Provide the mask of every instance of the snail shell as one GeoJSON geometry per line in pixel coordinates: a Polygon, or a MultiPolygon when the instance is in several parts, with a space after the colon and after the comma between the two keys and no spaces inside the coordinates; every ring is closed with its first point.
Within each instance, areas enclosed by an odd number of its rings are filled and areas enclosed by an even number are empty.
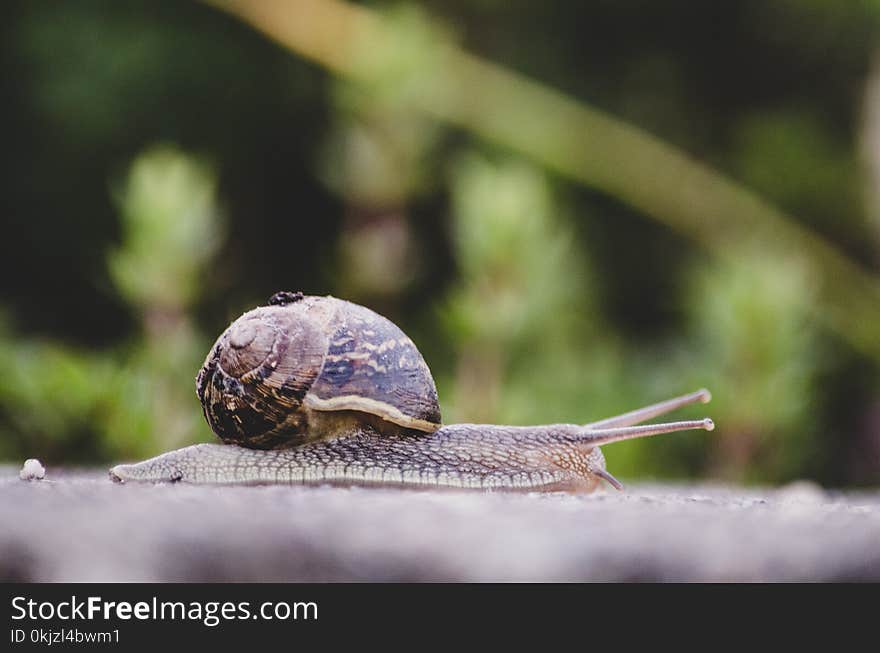
{"type": "Polygon", "coordinates": [[[196,388],[206,418],[213,431],[225,441],[252,448],[269,449],[300,445],[313,440],[331,438],[354,418],[369,419],[379,432],[396,432],[402,429],[431,433],[441,427],[441,418],[436,387],[428,367],[414,343],[393,322],[362,306],[332,297],[304,296],[300,293],[283,292],[274,294],[268,305],[249,311],[233,322],[215,343],[197,377],[196,388]]]}

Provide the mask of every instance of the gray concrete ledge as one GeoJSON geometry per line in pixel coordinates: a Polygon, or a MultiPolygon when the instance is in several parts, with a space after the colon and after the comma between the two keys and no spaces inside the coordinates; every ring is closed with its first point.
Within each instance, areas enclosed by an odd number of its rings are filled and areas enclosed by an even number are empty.
{"type": "Polygon", "coordinates": [[[20,481],[17,468],[0,466],[0,580],[37,581],[833,581],[880,580],[880,492],[829,494],[810,484],[796,484],[776,491],[703,485],[630,485],[624,494],[611,491],[584,496],[316,487],[200,487],[181,485],[122,485],[110,483],[105,471],[65,472],[49,467],[44,481],[20,481]]]}

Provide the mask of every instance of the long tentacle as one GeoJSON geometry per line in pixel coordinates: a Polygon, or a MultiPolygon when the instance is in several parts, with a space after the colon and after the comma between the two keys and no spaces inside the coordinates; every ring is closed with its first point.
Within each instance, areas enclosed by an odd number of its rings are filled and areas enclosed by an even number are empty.
{"type": "Polygon", "coordinates": [[[695,392],[680,396],[661,402],[585,425],[591,429],[602,429],[616,427],[622,427],[635,425],[658,416],[666,414],[682,407],[696,403],[708,403],[711,399],[711,393],[706,389],[701,389],[695,392]]]}

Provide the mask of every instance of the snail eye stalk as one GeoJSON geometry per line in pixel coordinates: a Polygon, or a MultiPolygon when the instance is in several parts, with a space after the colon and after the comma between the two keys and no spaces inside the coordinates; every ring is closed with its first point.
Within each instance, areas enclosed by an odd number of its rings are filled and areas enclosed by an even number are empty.
{"type": "Polygon", "coordinates": [[[573,437],[576,442],[598,446],[620,441],[686,430],[701,429],[708,431],[714,430],[714,423],[709,417],[704,419],[645,425],[602,429],[596,429],[589,426],[585,427],[573,437]]]}
{"type": "Polygon", "coordinates": [[[679,408],[697,403],[708,404],[711,400],[711,394],[706,388],[687,394],[608,418],[586,425],[593,429],[604,429],[614,427],[632,426],[673,411],[679,408]]]}

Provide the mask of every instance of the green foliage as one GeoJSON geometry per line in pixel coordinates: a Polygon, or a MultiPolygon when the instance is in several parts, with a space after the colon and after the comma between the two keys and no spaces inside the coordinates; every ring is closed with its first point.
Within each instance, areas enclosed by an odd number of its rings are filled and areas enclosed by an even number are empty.
{"type": "Polygon", "coordinates": [[[112,277],[119,290],[128,301],[139,307],[161,307],[167,310],[178,310],[189,306],[198,295],[201,284],[198,276],[215,252],[222,236],[215,205],[216,175],[206,164],[189,159],[174,148],[166,146],[153,148],[135,161],[122,188],[118,189],[116,198],[123,230],[123,246],[110,253],[108,262],[112,277]]]}
{"type": "Polygon", "coordinates": [[[153,454],[159,448],[180,446],[206,434],[194,395],[194,377],[209,342],[193,328],[188,310],[201,285],[204,267],[213,254],[222,232],[214,195],[215,177],[205,165],[168,145],[151,149],[137,158],[116,192],[125,238],[121,246],[109,253],[108,261],[119,291],[140,313],[142,329],[138,337],[121,347],[90,351],[14,334],[8,326],[0,330],[0,367],[9,371],[0,390],[0,457],[38,456],[50,461],[87,462],[153,454]]]}
{"type": "Polygon", "coordinates": [[[570,225],[554,198],[546,175],[534,167],[513,159],[496,163],[469,153],[456,159],[451,166],[452,209],[455,216],[453,238],[460,277],[459,288],[450,301],[450,317],[457,325],[454,340],[494,341],[505,350],[518,340],[533,338],[553,313],[565,314],[564,307],[582,298],[586,282],[584,253],[575,249],[570,225]]]}
{"type": "Polygon", "coordinates": [[[735,158],[745,182],[781,205],[819,224],[831,222],[846,236],[857,230],[860,219],[860,201],[859,168],[847,146],[839,142],[816,117],[804,114],[796,107],[787,111],[765,112],[745,117],[737,129],[735,158]]]}
{"type": "MultiPolygon", "coordinates": [[[[586,251],[575,248],[571,226],[544,172],[516,160],[493,161],[470,152],[456,159],[450,170],[454,221],[453,239],[460,277],[441,313],[451,339],[459,350],[454,403],[448,412],[453,419],[521,423],[552,420],[552,408],[572,409],[572,391],[580,394],[595,368],[586,363],[594,349],[596,326],[589,321],[596,311],[589,311],[594,290],[590,284],[586,251]]],[[[602,339],[603,345],[613,346],[611,339],[602,339]]]]}
{"type": "Polygon", "coordinates": [[[712,405],[712,412],[725,427],[712,464],[727,475],[744,476],[749,479],[790,480],[815,452],[810,450],[810,441],[819,435],[813,423],[815,406],[819,403],[818,374],[823,361],[821,337],[808,313],[813,294],[808,276],[795,266],[756,254],[745,254],[736,264],[718,265],[697,272],[688,299],[691,327],[688,332],[692,349],[688,354],[690,365],[719,387],[729,389],[712,405]]]}
{"type": "MultiPolygon", "coordinates": [[[[880,112],[860,91],[876,65],[878,5],[822,2],[660,3],[400,3],[386,13],[386,39],[367,45],[310,33],[326,61],[357,53],[346,80],[334,79],[212,7],[171,2],[51,3],[37,0],[22,5],[2,28],[14,84],[7,104],[9,233],[0,250],[4,302],[0,332],[0,458],[89,463],[148,455],[210,437],[193,393],[193,378],[213,339],[236,314],[280,288],[335,294],[364,303],[398,321],[424,351],[437,379],[445,421],[587,422],[705,386],[715,395],[712,405],[682,411],[681,418],[712,415],[718,430],[616,444],[606,452],[611,470],[623,478],[702,476],[757,482],[782,482],[810,474],[823,482],[878,482],[876,419],[877,362],[826,330],[848,314],[824,321],[828,295],[861,292],[828,275],[824,250],[771,241],[804,225],[775,230],[757,204],[712,204],[713,193],[683,178],[661,188],[671,200],[659,207],[643,205],[670,171],[656,169],[658,147],[628,150],[631,132],[582,129],[606,110],[716,166],[803,221],[853,260],[877,261],[876,217],[865,209],[863,160],[880,157],[862,137],[863,120],[880,112]],[[458,45],[499,65],[479,69],[498,85],[483,89],[459,68],[476,60],[453,57],[458,45]],[[586,168],[602,192],[586,192],[556,175],[572,164],[586,168]],[[507,103],[509,88],[526,88],[549,105],[507,103]],[[523,73],[568,95],[548,94],[506,70],[523,73]],[[687,233],[714,254],[712,260],[679,234],[687,233]],[[498,144],[514,140],[519,154],[498,144]]],[[[869,320],[854,326],[869,338],[880,326],[869,320]]]]}

